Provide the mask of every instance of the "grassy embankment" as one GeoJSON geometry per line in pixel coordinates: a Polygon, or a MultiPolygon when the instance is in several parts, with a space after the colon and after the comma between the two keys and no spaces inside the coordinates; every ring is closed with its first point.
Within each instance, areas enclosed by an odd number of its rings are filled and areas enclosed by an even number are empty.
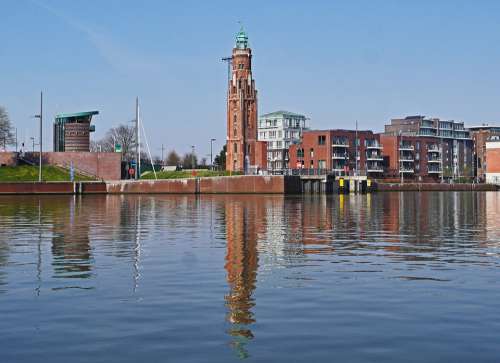
{"type": "MultiPolygon", "coordinates": [[[[0,182],[27,182],[38,181],[38,176],[39,170],[38,166],[22,165],[20,166],[6,166],[0,167],[0,182]]],[[[43,181],[70,181],[70,176],[69,171],[55,166],[42,166],[42,175],[43,181]]],[[[94,179],[81,175],[75,174],[75,181],[81,181],[92,180],[94,179]]]]}
{"type": "MultiPolygon", "coordinates": [[[[163,171],[157,172],[157,179],[176,179],[189,178],[193,177],[191,170],[184,170],[182,171],[163,171]]],[[[231,174],[227,171],[218,171],[206,170],[202,169],[200,170],[196,170],[196,177],[209,177],[224,176],[228,176],[231,174]]],[[[155,179],[153,172],[148,172],[142,174],[141,179],[155,179]]],[[[239,175],[242,173],[234,173],[231,175],[239,175]]]]}

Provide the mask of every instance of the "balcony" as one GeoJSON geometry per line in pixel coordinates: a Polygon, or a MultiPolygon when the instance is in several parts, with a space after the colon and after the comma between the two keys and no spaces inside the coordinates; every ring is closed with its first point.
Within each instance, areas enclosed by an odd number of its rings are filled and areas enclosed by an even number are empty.
{"type": "Polygon", "coordinates": [[[383,148],[381,144],[377,142],[370,142],[372,143],[367,143],[366,145],[366,149],[381,149],[383,148]]]}
{"type": "Polygon", "coordinates": [[[336,140],[334,139],[332,143],[332,147],[347,148],[349,147],[349,144],[347,140],[342,140],[338,139],[336,140]]]}
{"type": "Polygon", "coordinates": [[[428,150],[427,148],[428,153],[441,153],[441,151],[439,147],[437,146],[428,146],[428,150]]]}
{"type": "Polygon", "coordinates": [[[383,161],[383,157],[380,155],[374,154],[370,154],[372,155],[367,155],[366,160],[369,161],[383,161]]]}
{"type": "Polygon", "coordinates": [[[414,169],[412,168],[400,168],[399,171],[399,173],[403,173],[412,174],[414,173],[414,169]]]}
{"type": "Polygon", "coordinates": [[[332,159],[343,160],[348,160],[349,158],[349,156],[343,153],[333,153],[332,158],[332,159]]]}
{"type": "Polygon", "coordinates": [[[441,169],[437,169],[431,168],[433,169],[428,169],[428,173],[431,174],[441,174],[442,172],[442,170],[441,169]]]}
{"type": "Polygon", "coordinates": [[[368,167],[367,170],[368,173],[382,173],[384,171],[382,167],[378,167],[379,166],[375,167],[368,167]]]}
{"type": "Polygon", "coordinates": [[[399,146],[399,150],[402,151],[414,151],[414,146],[410,144],[400,144],[399,146]]]}
{"type": "Polygon", "coordinates": [[[433,163],[441,163],[442,161],[442,159],[440,158],[429,158],[427,161],[428,164],[433,163]]]}
{"type": "Polygon", "coordinates": [[[414,158],[412,157],[407,156],[403,157],[400,157],[399,160],[400,163],[410,162],[414,162],[414,158]]]}

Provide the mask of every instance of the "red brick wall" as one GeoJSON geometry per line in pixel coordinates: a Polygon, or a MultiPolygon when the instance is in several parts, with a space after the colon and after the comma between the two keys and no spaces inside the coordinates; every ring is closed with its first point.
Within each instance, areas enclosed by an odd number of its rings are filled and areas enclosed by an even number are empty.
{"type": "Polygon", "coordinates": [[[65,167],[69,167],[72,160],[75,168],[75,169],[105,180],[121,180],[121,153],[106,153],[84,152],[49,152],[43,154],[46,162],[52,165],[56,165],[65,167]]]}
{"type": "Polygon", "coordinates": [[[495,148],[491,148],[491,146],[486,148],[486,161],[487,159],[486,172],[489,173],[500,173],[500,147],[495,148]]]}
{"type": "MultiPolygon", "coordinates": [[[[119,180],[121,177],[121,153],[105,153],[83,152],[43,152],[43,162],[49,165],[54,165],[69,168],[72,160],[76,170],[82,173],[97,177],[97,178],[107,180],[119,180]]],[[[9,165],[15,165],[16,159],[15,153],[10,152],[0,153],[0,165],[4,164],[9,165]]],[[[30,159],[38,160],[38,153],[30,153],[26,156],[30,159]]]]}
{"type": "Polygon", "coordinates": [[[15,153],[11,152],[0,152],[0,166],[4,165],[7,166],[13,166],[16,164],[16,160],[15,153]]]}

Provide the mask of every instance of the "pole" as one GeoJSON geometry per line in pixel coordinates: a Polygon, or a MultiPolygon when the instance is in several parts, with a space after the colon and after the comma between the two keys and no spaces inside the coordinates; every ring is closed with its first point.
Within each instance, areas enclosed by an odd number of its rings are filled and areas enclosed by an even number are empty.
{"type": "Polygon", "coordinates": [[[213,171],[213,141],[216,141],[216,139],[212,138],[210,141],[210,162],[211,168],[213,171]]]}
{"type": "Polygon", "coordinates": [[[139,101],[137,96],[136,98],[136,115],[135,119],[136,137],[136,168],[135,179],[138,180],[140,171],[140,149],[139,142],[140,144],[139,127],[139,101]]]}
{"type": "Polygon", "coordinates": [[[39,159],[39,182],[42,182],[42,139],[43,135],[42,135],[43,115],[43,92],[41,92],[40,95],[40,113],[39,117],[40,121],[40,138],[39,142],[40,146],[39,159]]]}
{"type": "Polygon", "coordinates": [[[193,145],[194,146],[190,146],[192,147],[191,160],[192,165],[191,165],[194,172],[195,167],[194,154],[195,150],[195,146],[193,145]]]}
{"type": "Polygon", "coordinates": [[[162,144],[161,151],[161,156],[162,154],[161,161],[161,165],[164,166],[164,144],[162,144]]]}
{"type": "Polygon", "coordinates": [[[18,151],[18,137],[17,126],[15,129],[15,138],[16,154],[18,151]]]}
{"type": "Polygon", "coordinates": [[[356,162],[355,166],[356,166],[355,176],[358,176],[358,149],[359,145],[358,138],[358,122],[356,119],[356,141],[355,139],[356,147],[356,162]]]}

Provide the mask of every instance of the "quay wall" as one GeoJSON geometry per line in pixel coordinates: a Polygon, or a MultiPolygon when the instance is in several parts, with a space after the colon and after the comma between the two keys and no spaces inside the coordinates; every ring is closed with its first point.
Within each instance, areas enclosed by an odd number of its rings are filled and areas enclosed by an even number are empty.
{"type": "Polygon", "coordinates": [[[403,184],[395,183],[378,183],[376,187],[378,191],[497,191],[498,189],[496,185],[490,184],[452,184],[430,183],[407,183],[403,184]]]}
{"type": "Polygon", "coordinates": [[[2,182],[0,185],[0,194],[83,194],[106,193],[106,185],[102,182],[41,182],[43,183],[35,182],[2,182]]]}

